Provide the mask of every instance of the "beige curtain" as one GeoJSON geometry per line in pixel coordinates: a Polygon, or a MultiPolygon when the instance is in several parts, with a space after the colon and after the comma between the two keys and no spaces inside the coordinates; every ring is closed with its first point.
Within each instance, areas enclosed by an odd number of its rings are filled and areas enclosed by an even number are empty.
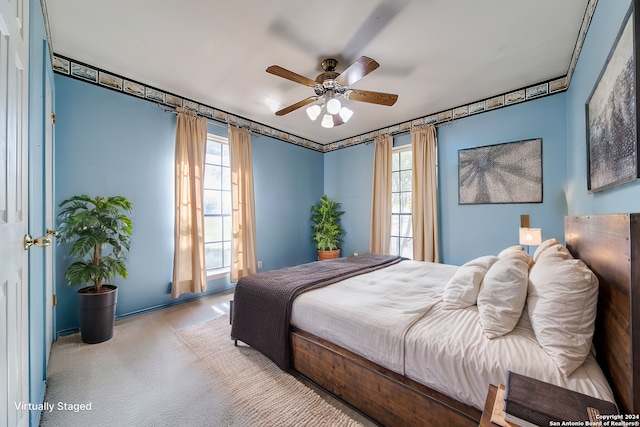
{"type": "Polygon", "coordinates": [[[256,273],[257,269],[254,194],[250,132],[246,129],[229,126],[229,149],[231,177],[232,227],[231,262],[230,282],[237,282],[240,277],[256,273]]]}
{"type": "Polygon", "coordinates": [[[176,131],[175,158],[175,199],[174,260],[171,296],[176,298],[185,293],[198,293],[206,291],[206,269],[204,247],[203,186],[203,181],[207,135],[207,123],[205,117],[198,117],[195,113],[178,108],[176,131]]]}
{"type": "Polygon", "coordinates": [[[413,168],[412,175],[412,215],[413,237],[413,260],[439,262],[438,239],[437,192],[436,158],[437,154],[437,145],[436,130],[434,124],[411,130],[413,168]]]}
{"type": "Polygon", "coordinates": [[[370,253],[388,254],[390,250],[391,216],[391,192],[392,188],[391,184],[392,166],[391,168],[393,138],[389,135],[383,135],[375,139],[373,182],[372,207],[370,242],[370,253]]]}

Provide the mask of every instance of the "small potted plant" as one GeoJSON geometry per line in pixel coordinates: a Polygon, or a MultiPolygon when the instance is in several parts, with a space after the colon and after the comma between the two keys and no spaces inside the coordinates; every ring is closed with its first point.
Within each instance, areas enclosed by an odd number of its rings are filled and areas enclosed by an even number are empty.
{"type": "Polygon", "coordinates": [[[311,207],[312,234],[312,238],[316,245],[318,252],[318,259],[321,260],[337,258],[340,256],[340,248],[343,236],[346,234],[340,223],[340,218],[345,212],[340,210],[341,203],[329,199],[325,194],[320,198],[319,202],[311,207]]]}
{"type": "Polygon", "coordinates": [[[107,282],[117,275],[127,278],[127,272],[125,255],[130,248],[130,239],[132,232],[132,222],[128,214],[132,213],[132,203],[122,196],[106,197],[98,196],[78,195],[63,201],[59,205],[62,209],[59,215],[60,221],[57,231],[57,236],[60,243],[72,242],[70,254],[73,261],[66,271],[64,276],[70,286],[92,284],[78,290],[78,300],[80,327],[82,341],[86,343],[97,343],[109,340],[113,335],[117,297],[117,286],[107,282]]]}

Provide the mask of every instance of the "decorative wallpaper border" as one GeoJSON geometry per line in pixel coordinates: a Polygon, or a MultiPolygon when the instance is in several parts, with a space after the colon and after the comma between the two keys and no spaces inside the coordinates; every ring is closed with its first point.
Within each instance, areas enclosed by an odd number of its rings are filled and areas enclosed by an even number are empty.
{"type": "Polygon", "coordinates": [[[184,108],[195,112],[214,121],[230,125],[247,128],[253,132],[317,151],[326,152],[323,145],[284,131],[279,130],[245,118],[151,86],[99,68],[58,54],[53,54],[53,69],[56,73],[68,76],[92,84],[104,87],[125,94],[143,99],[162,105],[175,108],[184,108]]]}
{"type": "Polygon", "coordinates": [[[443,125],[470,116],[562,92],[567,90],[586,36],[598,0],[589,0],[571,60],[567,75],[530,86],[428,115],[324,145],[265,125],[165,91],[54,53],[52,58],[54,72],[160,104],[175,108],[180,107],[188,109],[217,122],[248,128],[253,132],[278,139],[289,143],[321,152],[328,152],[372,141],[378,136],[388,134],[394,135],[408,132],[414,128],[430,124],[443,125]]]}
{"type": "Polygon", "coordinates": [[[567,74],[567,81],[570,82],[578,60],[589,27],[598,2],[598,0],[589,0],[581,26],[572,57],[569,68],[567,74]]]}
{"type": "Polygon", "coordinates": [[[409,132],[411,129],[431,124],[438,126],[447,124],[459,119],[508,106],[559,93],[568,89],[568,81],[566,77],[562,77],[517,90],[488,98],[468,104],[445,110],[388,127],[383,128],[325,145],[325,152],[330,151],[371,141],[380,135],[394,135],[409,132]]]}

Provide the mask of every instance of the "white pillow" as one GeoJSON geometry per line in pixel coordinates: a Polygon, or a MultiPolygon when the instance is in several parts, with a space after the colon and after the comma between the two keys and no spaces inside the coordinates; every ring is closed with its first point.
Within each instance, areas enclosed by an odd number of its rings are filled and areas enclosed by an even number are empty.
{"type": "Polygon", "coordinates": [[[508,333],[517,325],[527,298],[528,276],[529,265],[526,257],[515,251],[500,258],[490,267],[485,276],[478,294],[477,302],[479,314],[479,320],[485,335],[489,338],[495,338],[508,333]]]}
{"type": "Polygon", "coordinates": [[[553,246],[560,245],[559,241],[555,238],[551,238],[551,239],[546,240],[540,244],[533,254],[533,261],[536,262],[542,253],[548,249],[553,246]]]}
{"type": "Polygon", "coordinates": [[[499,258],[503,258],[507,256],[515,256],[527,263],[529,267],[533,265],[533,258],[526,252],[522,246],[516,245],[507,248],[500,252],[498,255],[499,258]]]}
{"type": "Polygon", "coordinates": [[[566,250],[546,251],[531,268],[527,304],[530,321],[538,342],[552,359],[563,375],[568,376],[583,363],[590,350],[595,324],[597,309],[598,287],[598,279],[582,261],[574,259],[566,250]]]}
{"type": "Polygon", "coordinates": [[[489,269],[498,259],[498,257],[492,256],[484,256],[469,261],[458,268],[446,285],[443,296],[444,307],[448,309],[454,309],[465,308],[476,304],[479,288],[486,273],[489,269]]]}
{"type": "Polygon", "coordinates": [[[515,252],[516,253],[525,253],[523,247],[518,245],[514,245],[506,248],[499,253],[498,256],[500,258],[504,257],[515,252]]]}
{"type": "Polygon", "coordinates": [[[570,252],[564,245],[558,243],[553,245],[552,245],[544,250],[538,257],[536,262],[544,262],[544,258],[549,257],[558,257],[562,259],[574,259],[570,252]]]}

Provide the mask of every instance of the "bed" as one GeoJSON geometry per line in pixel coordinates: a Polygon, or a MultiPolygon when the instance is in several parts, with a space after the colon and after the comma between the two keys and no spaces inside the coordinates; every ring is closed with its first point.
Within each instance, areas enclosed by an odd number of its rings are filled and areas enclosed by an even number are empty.
{"type": "MultiPolygon", "coordinates": [[[[504,380],[507,370],[513,370],[608,400],[615,399],[622,413],[638,413],[638,398],[635,392],[638,379],[633,367],[638,355],[635,322],[632,315],[638,302],[631,285],[639,283],[637,254],[639,233],[638,215],[577,216],[565,218],[565,248],[592,270],[599,282],[599,297],[596,283],[597,310],[593,348],[589,347],[583,362],[565,365],[559,364],[553,354],[537,345],[533,325],[540,325],[538,309],[529,317],[530,295],[510,331],[490,339],[485,338],[493,329],[488,327],[486,305],[473,304],[460,308],[447,306],[443,300],[448,285],[462,267],[406,261],[389,263],[376,260],[382,267],[357,265],[349,267],[346,275],[332,280],[312,280],[308,290],[295,290],[291,303],[278,308],[280,319],[285,324],[277,333],[285,336],[285,359],[279,359],[264,348],[264,340],[276,334],[263,331],[247,337],[240,326],[250,312],[266,315],[270,306],[266,295],[260,295],[261,304],[247,305],[242,286],[235,288],[232,336],[263,351],[283,369],[293,369],[383,425],[478,425],[488,385],[504,380]],[[398,294],[397,289],[418,276],[419,283],[398,294]],[[539,371],[532,367],[540,363],[528,363],[533,359],[543,363],[539,371]],[[494,353],[486,353],[491,345],[494,353]]],[[[271,276],[274,282],[281,280],[277,273],[271,276]]],[[[316,276],[307,270],[301,276],[316,276]]],[[[254,325],[264,323],[260,318],[254,325]]]]}

